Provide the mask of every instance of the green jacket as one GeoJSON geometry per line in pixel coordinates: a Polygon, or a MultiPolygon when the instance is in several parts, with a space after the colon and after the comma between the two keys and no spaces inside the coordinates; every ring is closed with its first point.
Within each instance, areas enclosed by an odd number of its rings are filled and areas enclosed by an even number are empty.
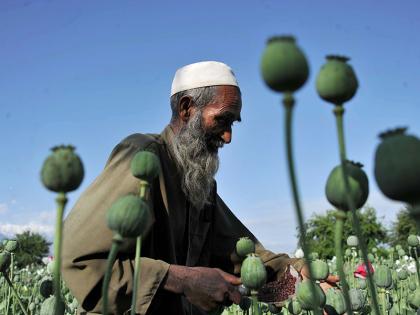
{"type": "MultiPolygon", "coordinates": [[[[125,194],[138,194],[138,179],[132,176],[130,170],[130,160],[140,150],[149,150],[155,152],[160,158],[162,172],[152,185],[150,203],[152,211],[152,224],[143,240],[140,277],[136,309],[139,314],[155,314],[187,315],[205,314],[186,301],[184,297],[163,290],[160,286],[168,270],[170,264],[216,267],[231,273],[238,273],[240,269],[240,261],[234,253],[235,244],[239,237],[248,236],[257,242],[256,250],[263,260],[270,276],[280,275],[290,263],[299,270],[303,261],[290,258],[285,254],[275,254],[265,249],[229,209],[214,189],[213,196],[214,204],[198,211],[190,205],[181,189],[180,178],[166,145],[174,133],[168,125],[161,135],[134,134],[126,138],[114,148],[103,171],[84,192],[64,221],[63,242],[62,274],[65,282],[81,305],[80,314],[101,314],[101,289],[108,253],[111,246],[112,233],[107,227],[105,218],[107,210],[114,201],[125,194]]],[[[130,308],[133,283],[135,240],[127,239],[124,243],[114,264],[110,285],[109,301],[111,314],[122,314],[130,308]]]]}

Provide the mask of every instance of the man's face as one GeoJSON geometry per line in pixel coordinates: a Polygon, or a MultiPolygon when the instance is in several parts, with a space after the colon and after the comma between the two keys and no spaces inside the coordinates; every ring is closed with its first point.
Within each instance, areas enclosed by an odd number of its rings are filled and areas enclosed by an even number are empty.
{"type": "Polygon", "coordinates": [[[241,97],[237,88],[233,86],[217,86],[217,94],[214,100],[202,109],[202,126],[205,132],[206,141],[209,151],[217,152],[218,148],[223,146],[223,144],[230,144],[232,137],[232,126],[235,121],[241,121],[240,113],[241,111],[241,97]]]}
{"type": "Polygon", "coordinates": [[[210,203],[211,192],[214,185],[214,177],[219,167],[218,149],[225,143],[230,143],[232,135],[232,123],[240,120],[241,103],[240,94],[236,88],[231,86],[221,86],[217,88],[217,95],[211,103],[201,109],[193,108],[189,120],[180,130],[175,136],[170,143],[170,147],[174,158],[182,171],[182,188],[189,200],[197,209],[201,209],[206,203],[210,203]]]}

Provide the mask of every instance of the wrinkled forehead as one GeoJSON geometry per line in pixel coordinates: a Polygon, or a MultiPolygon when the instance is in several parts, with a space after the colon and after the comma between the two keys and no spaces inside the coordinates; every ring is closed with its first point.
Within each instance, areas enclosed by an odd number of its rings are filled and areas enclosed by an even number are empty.
{"type": "Polygon", "coordinates": [[[206,111],[209,113],[218,114],[222,112],[235,116],[232,118],[240,120],[240,114],[242,106],[241,93],[238,87],[234,86],[217,86],[216,91],[216,95],[214,99],[206,107],[206,111]]]}

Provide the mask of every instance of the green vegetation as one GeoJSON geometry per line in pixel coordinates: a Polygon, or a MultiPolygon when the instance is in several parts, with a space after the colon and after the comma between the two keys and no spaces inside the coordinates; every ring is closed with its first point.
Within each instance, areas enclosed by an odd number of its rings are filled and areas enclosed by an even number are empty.
{"type": "MultiPolygon", "coordinates": [[[[335,211],[331,210],[327,210],[325,214],[314,214],[306,223],[308,241],[311,247],[312,251],[317,252],[321,258],[330,259],[335,256],[334,245],[334,225],[336,221],[335,211]]],[[[385,226],[380,221],[376,214],[376,210],[373,208],[368,206],[359,211],[359,216],[362,230],[366,240],[368,241],[367,245],[370,252],[375,247],[382,250],[390,239],[389,234],[385,226]]],[[[345,220],[342,239],[346,240],[350,235],[355,234],[353,222],[351,214],[347,212],[347,219],[345,220]]],[[[408,234],[403,241],[405,242],[408,236],[408,234]]]]}
{"type": "Polygon", "coordinates": [[[51,245],[41,234],[28,231],[16,235],[16,239],[18,243],[17,249],[15,251],[15,263],[18,268],[23,268],[28,266],[32,264],[38,265],[42,265],[42,258],[48,255],[49,251],[49,246],[51,245]]]}

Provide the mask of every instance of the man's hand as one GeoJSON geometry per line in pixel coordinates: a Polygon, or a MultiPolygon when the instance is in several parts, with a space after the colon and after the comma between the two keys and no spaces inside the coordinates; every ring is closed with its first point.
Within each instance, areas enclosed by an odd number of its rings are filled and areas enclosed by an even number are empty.
{"type": "Polygon", "coordinates": [[[242,284],[240,279],[217,268],[195,267],[190,267],[171,265],[164,285],[164,289],[176,293],[184,294],[189,302],[206,311],[210,311],[215,309],[222,304],[240,303],[241,296],[236,286],[242,284]]]}

